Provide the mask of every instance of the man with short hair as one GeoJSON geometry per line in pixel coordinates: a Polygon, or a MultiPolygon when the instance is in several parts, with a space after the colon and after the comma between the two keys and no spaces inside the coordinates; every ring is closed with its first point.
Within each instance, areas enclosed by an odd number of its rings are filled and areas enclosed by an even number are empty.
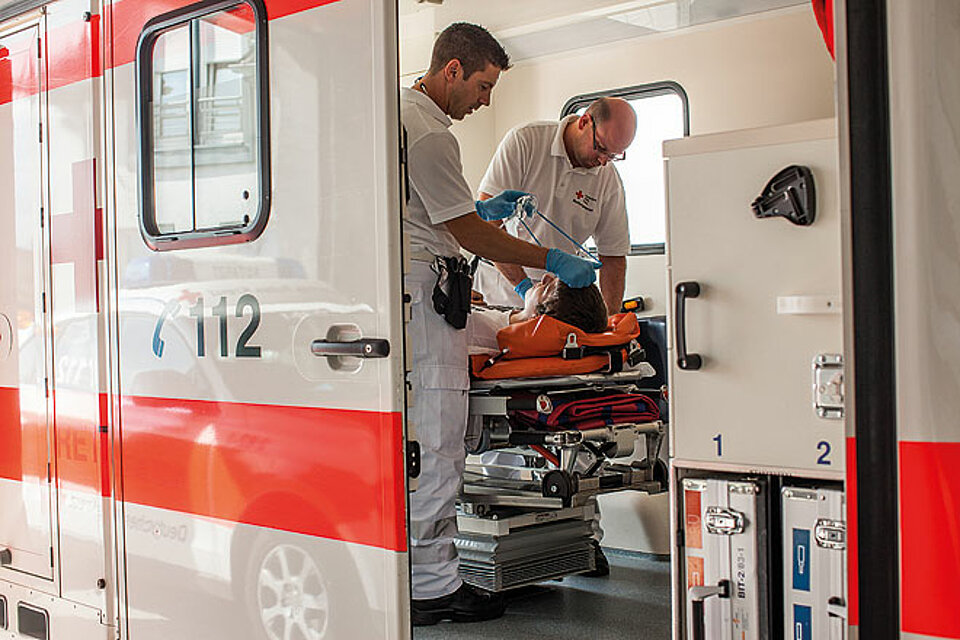
{"type": "MultiPolygon", "coordinates": [[[[600,288],[610,314],[620,312],[624,289],[627,253],[631,250],[623,185],[611,162],[621,159],[634,138],[637,124],[634,109],[624,99],[604,97],[592,102],[582,116],[570,115],[558,122],[537,122],[514,128],[504,137],[481,182],[481,201],[505,189],[517,189],[537,195],[540,211],[581,245],[593,236],[603,266],[600,270],[600,288]]],[[[516,264],[496,263],[496,269],[488,265],[480,265],[475,285],[488,303],[514,306],[520,303],[524,293],[544,272],[524,269],[516,264]]],[[[570,241],[538,216],[524,220],[544,246],[573,250],[570,241]]],[[[521,224],[513,232],[518,238],[533,240],[521,224]]]]}
{"type": "Polygon", "coordinates": [[[429,71],[410,88],[400,91],[401,118],[407,133],[409,200],[402,227],[410,242],[411,265],[403,283],[411,305],[407,334],[410,359],[408,421],[417,432],[421,448],[421,471],[417,490],[410,494],[410,556],[412,580],[411,616],[414,625],[434,624],[442,620],[465,622],[496,618],[505,611],[502,597],[467,586],[460,580],[454,539],[457,533],[455,503],[464,468],[469,376],[466,339],[461,314],[449,314],[462,303],[469,310],[469,286],[463,286],[461,248],[489,259],[545,269],[573,288],[588,286],[596,279],[592,263],[555,249],[547,249],[519,240],[484,222],[512,216],[523,191],[507,191],[481,202],[475,202],[463,174],[458,143],[448,129],[452,119],[459,119],[490,103],[491,92],[510,60],[500,45],[483,27],[457,22],[443,31],[435,43],[429,71]]]}

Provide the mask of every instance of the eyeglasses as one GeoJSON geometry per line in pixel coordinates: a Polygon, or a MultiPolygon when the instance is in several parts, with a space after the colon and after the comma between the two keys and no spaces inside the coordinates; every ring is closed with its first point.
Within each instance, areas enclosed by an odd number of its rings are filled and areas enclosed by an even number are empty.
{"type": "Polygon", "coordinates": [[[596,136],[596,125],[593,116],[591,115],[592,132],[593,140],[593,150],[600,155],[605,157],[610,161],[621,161],[625,159],[626,155],[625,151],[618,153],[612,153],[606,150],[605,148],[598,144],[596,136]]]}

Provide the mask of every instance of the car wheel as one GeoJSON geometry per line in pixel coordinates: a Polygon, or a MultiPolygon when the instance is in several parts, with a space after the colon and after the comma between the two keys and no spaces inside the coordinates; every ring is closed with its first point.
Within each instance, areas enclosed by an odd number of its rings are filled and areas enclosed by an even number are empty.
{"type": "Polygon", "coordinates": [[[330,584],[321,567],[307,549],[296,544],[280,543],[263,538],[254,545],[249,561],[245,591],[252,620],[267,640],[323,640],[330,637],[331,595],[330,584]]]}

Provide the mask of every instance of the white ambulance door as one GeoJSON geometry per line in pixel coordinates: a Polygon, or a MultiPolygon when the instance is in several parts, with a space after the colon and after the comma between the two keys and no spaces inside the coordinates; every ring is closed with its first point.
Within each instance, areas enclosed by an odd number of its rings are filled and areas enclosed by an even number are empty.
{"type": "Polygon", "coordinates": [[[115,281],[116,381],[112,391],[118,396],[123,583],[121,626],[136,640],[179,638],[255,640],[400,639],[409,636],[409,574],[407,559],[399,117],[397,79],[396,5],[368,0],[242,0],[206,3],[178,0],[150,15],[125,13],[147,5],[117,1],[113,19],[140,39],[115,39],[108,79],[113,88],[116,149],[113,171],[116,250],[109,270],[115,281]]]}
{"type": "Polygon", "coordinates": [[[0,273],[4,274],[0,283],[0,412],[3,416],[0,449],[0,551],[3,555],[2,570],[8,579],[17,580],[11,572],[22,572],[49,579],[53,577],[53,558],[51,510],[51,361],[49,223],[46,207],[46,175],[41,126],[44,110],[42,43],[43,25],[40,14],[0,26],[0,225],[0,273]]]}
{"type": "Polygon", "coordinates": [[[786,126],[695,137],[667,143],[669,293],[674,298],[671,367],[672,454],[677,464],[695,467],[824,477],[842,480],[844,425],[840,418],[842,375],[836,356],[842,354],[840,225],[835,121],[825,120],[786,126]],[[791,164],[810,168],[814,181],[816,218],[806,227],[779,216],[758,218],[750,206],[773,177],[791,164]]]}

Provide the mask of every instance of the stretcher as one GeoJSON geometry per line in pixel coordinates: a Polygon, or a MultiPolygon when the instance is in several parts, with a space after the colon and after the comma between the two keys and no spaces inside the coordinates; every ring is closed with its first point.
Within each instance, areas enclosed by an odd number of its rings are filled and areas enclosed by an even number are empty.
{"type": "MultiPolygon", "coordinates": [[[[663,378],[650,361],[634,316],[628,343],[584,345],[581,336],[559,332],[560,353],[534,356],[540,358],[564,358],[563,350],[579,349],[579,356],[601,360],[598,371],[560,375],[537,375],[537,363],[522,377],[480,379],[474,376],[470,390],[467,464],[458,505],[459,545],[462,579],[487,589],[504,590],[593,569],[591,530],[596,495],[633,489],[654,494],[667,490],[667,467],[659,456],[666,429],[660,409],[663,378]]],[[[665,353],[662,343],[651,347],[655,354],[665,353]]],[[[540,346],[525,344],[524,350],[538,350],[540,346]]],[[[474,374],[481,360],[475,357],[474,374]]],[[[611,323],[624,320],[616,315],[611,323]]]]}
{"type": "Polygon", "coordinates": [[[666,468],[658,457],[666,430],[655,401],[641,391],[643,380],[654,376],[652,365],[642,361],[628,370],[610,374],[580,374],[547,378],[474,381],[470,393],[470,446],[460,504],[465,513],[484,515],[492,506],[554,508],[577,506],[600,493],[631,488],[658,494],[666,489],[666,468]],[[494,451],[510,452],[509,462],[504,462],[505,456],[492,457],[479,455],[494,451]],[[586,414],[567,421],[564,417],[579,410],[586,414]],[[646,454],[640,459],[621,463],[639,452],[646,454]]]}

